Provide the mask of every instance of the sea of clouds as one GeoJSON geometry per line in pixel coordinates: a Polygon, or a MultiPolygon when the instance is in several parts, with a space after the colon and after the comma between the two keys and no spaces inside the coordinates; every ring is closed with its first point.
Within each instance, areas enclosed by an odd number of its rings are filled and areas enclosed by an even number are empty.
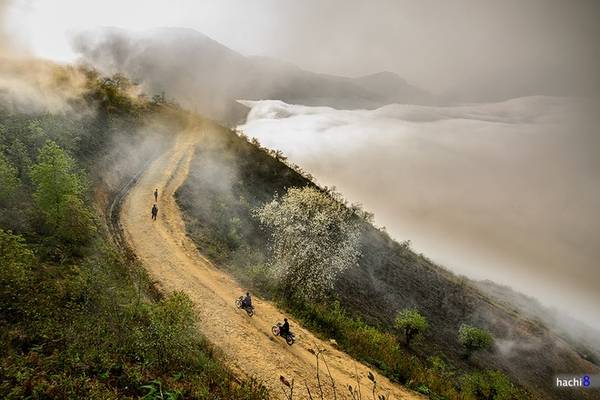
{"type": "Polygon", "coordinates": [[[434,107],[393,104],[374,110],[344,110],[288,104],[274,100],[240,102],[251,108],[246,123],[238,128],[270,148],[277,149],[315,176],[320,184],[336,187],[349,201],[361,203],[375,214],[377,224],[384,227],[398,240],[411,239],[414,248],[457,273],[478,279],[489,279],[508,284],[551,305],[564,309],[597,326],[600,322],[595,305],[600,304],[600,293],[594,283],[600,281],[600,272],[596,267],[600,252],[597,236],[600,226],[600,144],[594,103],[574,98],[533,96],[503,102],[445,107],[434,107]]]}

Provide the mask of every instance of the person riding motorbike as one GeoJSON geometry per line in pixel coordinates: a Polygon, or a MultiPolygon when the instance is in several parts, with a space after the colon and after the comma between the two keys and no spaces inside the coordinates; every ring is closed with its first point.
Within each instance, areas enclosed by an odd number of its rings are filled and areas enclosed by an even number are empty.
{"type": "Polygon", "coordinates": [[[251,308],[252,306],[252,302],[251,297],[249,292],[247,292],[245,297],[243,298],[242,303],[242,307],[247,308],[251,308]]]}
{"type": "Polygon", "coordinates": [[[281,325],[280,330],[280,336],[285,337],[283,338],[287,337],[290,332],[290,326],[288,321],[287,318],[284,318],[284,323],[281,325]]]}

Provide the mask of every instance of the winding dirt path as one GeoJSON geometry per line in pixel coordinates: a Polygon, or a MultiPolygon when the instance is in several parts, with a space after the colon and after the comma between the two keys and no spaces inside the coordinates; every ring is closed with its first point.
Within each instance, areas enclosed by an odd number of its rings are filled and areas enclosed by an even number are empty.
{"type": "MultiPolygon", "coordinates": [[[[187,237],[183,219],[173,196],[176,190],[184,181],[188,173],[195,147],[203,140],[201,132],[189,131],[180,133],[174,145],[149,165],[136,184],[128,193],[121,210],[120,219],[125,238],[133,250],[162,289],[168,291],[181,290],[187,293],[196,305],[201,332],[224,353],[225,362],[240,376],[254,377],[268,387],[273,398],[283,398],[282,387],[279,381],[280,374],[295,382],[294,399],[308,398],[307,384],[315,400],[320,398],[316,381],[316,362],[314,354],[309,351],[317,346],[325,351],[326,360],[336,385],[338,399],[350,398],[347,385],[357,386],[356,371],[361,382],[363,399],[371,398],[371,384],[367,377],[369,368],[359,363],[327,342],[321,340],[290,318],[291,328],[297,336],[296,344],[290,347],[282,339],[271,335],[271,325],[283,318],[282,313],[271,303],[255,297],[256,316],[250,318],[242,311],[234,307],[234,299],[240,296],[244,291],[230,276],[215,267],[199,253],[192,241],[187,237]],[[156,187],[159,191],[159,210],[157,222],[151,220],[150,209],[154,200],[153,192],[156,187]]],[[[377,393],[387,395],[389,399],[424,399],[424,397],[395,384],[377,374],[377,393]]],[[[321,378],[325,398],[334,398],[329,378],[321,361],[321,378]]]]}

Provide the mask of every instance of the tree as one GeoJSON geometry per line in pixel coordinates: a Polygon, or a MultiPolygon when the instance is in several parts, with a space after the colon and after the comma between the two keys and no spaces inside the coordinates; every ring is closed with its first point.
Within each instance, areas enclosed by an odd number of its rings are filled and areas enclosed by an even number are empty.
{"type": "Polygon", "coordinates": [[[84,206],[83,197],[85,187],[82,176],[75,171],[75,161],[54,142],[49,142],[40,149],[36,163],[31,169],[31,177],[35,187],[34,198],[35,204],[41,212],[46,223],[53,233],[68,241],[81,242],[87,239],[92,229],[92,213],[84,206]]]}
{"type": "Polygon", "coordinates": [[[459,381],[460,387],[464,393],[468,393],[478,400],[507,400],[516,398],[516,389],[507,377],[501,371],[488,370],[483,371],[478,371],[462,376],[459,381]]]}
{"type": "Polygon", "coordinates": [[[22,237],[0,229],[0,309],[0,313],[13,313],[23,298],[23,293],[30,276],[30,270],[33,259],[33,254],[26,246],[22,237]]]}
{"type": "Polygon", "coordinates": [[[490,333],[484,329],[472,326],[466,324],[462,324],[459,329],[458,334],[458,340],[465,350],[466,357],[469,358],[473,352],[489,348],[493,343],[493,339],[490,333]]]}
{"type": "Polygon", "coordinates": [[[412,340],[426,331],[429,325],[425,317],[416,309],[404,309],[397,314],[395,321],[395,327],[404,332],[406,346],[409,347],[412,340]]]}
{"type": "Polygon", "coordinates": [[[310,187],[290,188],[283,197],[276,196],[274,200],[264,205],[255,212],[260,222],[270,230],[272,246],[272,255],[270,266],[275,275],[279,278],[286,296],[299,296],[307,298],[320,298],[332,289],[337,277],[341,272],[357,263],[360,253],[358,248],[359,232],[356,216],[347,207],[318,190],[310,187]]]}
{"type": "Polygon", "coordinates": [[[0,154],[0,204],[4,202],[10,198],[18,188],[20,183],[18,177],[18,172],[16,168],[3,156],[5,155],[0,154]]]}

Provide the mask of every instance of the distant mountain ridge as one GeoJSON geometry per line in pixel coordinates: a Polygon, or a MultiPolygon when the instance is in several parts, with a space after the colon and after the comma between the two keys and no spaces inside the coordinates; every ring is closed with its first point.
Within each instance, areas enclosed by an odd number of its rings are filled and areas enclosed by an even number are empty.
{"type": "Polygon", "coordinates": [[[266,57],[241,55],[196,30],[180,28],[160,28],[142,32],[132,32],[115,28],[104,28],[81,33],[73,41],[74,47],[81,55],[83,61],[91,64],[105,73],[122,73],[141,83],[148,93],[164,93],[187,107],[229,124],[239,122],[247,111],[235,101],[239,99],[257,100],[266,99],[276,99],[291,103],[307,105],[326,105],[338,108],[376,108],[393,103],[431,104],[434,97],[424,90],[410,84],[393,72],[382,72],[356,78],[343,77],[306,71],[292,64],[266,57]]]}

